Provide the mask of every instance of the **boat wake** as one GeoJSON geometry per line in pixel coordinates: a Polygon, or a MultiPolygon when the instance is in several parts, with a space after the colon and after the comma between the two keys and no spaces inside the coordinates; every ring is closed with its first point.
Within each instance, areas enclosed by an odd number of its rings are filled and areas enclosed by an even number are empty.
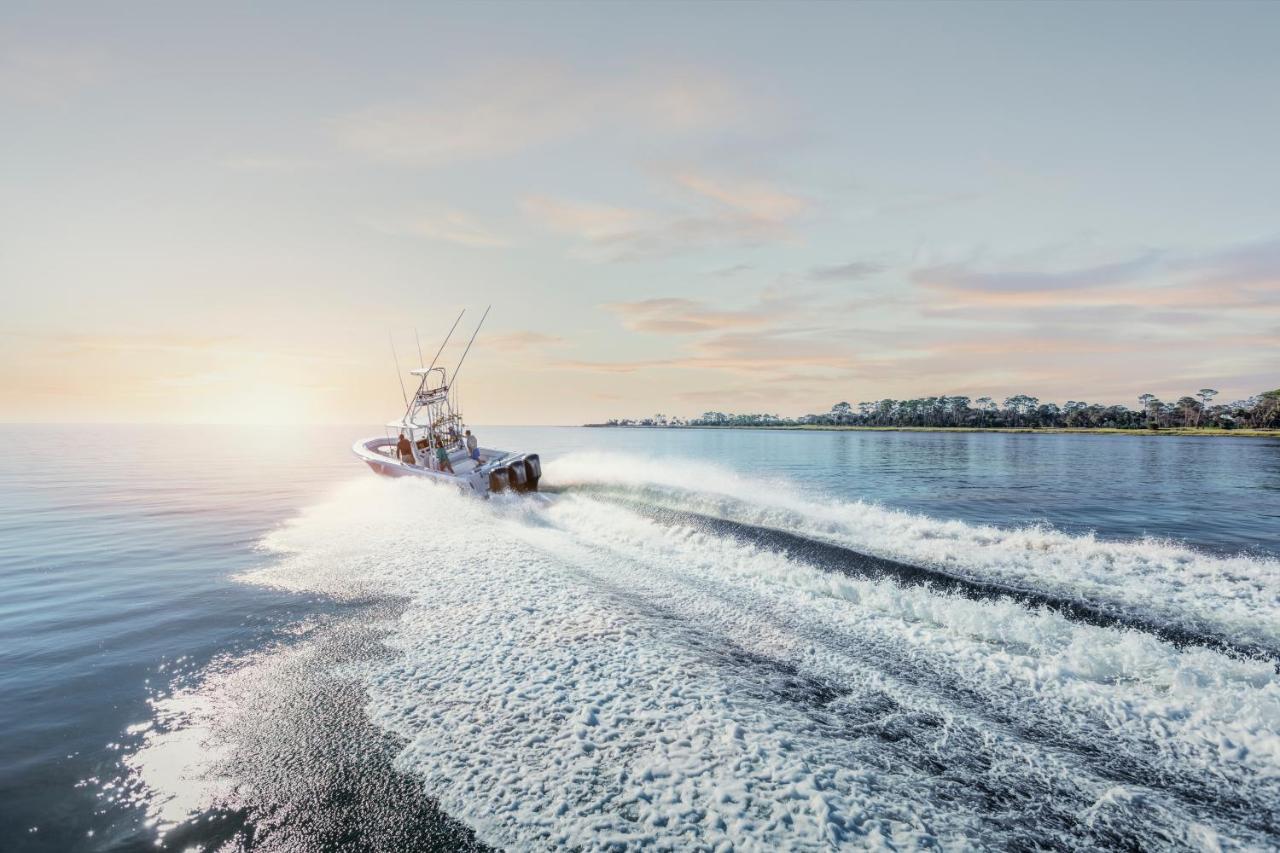
{"type": "Polygon", "coordinates": [[[401,603],[380,628],[391,654],[369,656],[343,671],[364,685],[367,720],[400,746],[393,763],[481,841],[503,847],[720,846],[739,848],[1160,846],[1204,849],[1275,846],[1280,840],[1280,680],[1271,657],[1280,646],[1277,563],[1251,557],[1214,558],[1165,541],[1107,542],[1039,527],[1013,530],[934,520],[859,503],[812,500],[781,483],[757,483],[721,469],[584,453],[548,465],[545,479],[557,494],[475,501],[425,482],[369,480],[350,484],[266,538],[271,563],[245,581],[353,600],[392,595],[401,603]]]}
{"type": "Polygon", "coordinates": [[[830,571],[861,577],[887,577],[906,585],[925,585],[939,592],[953,593],[976,599],[1011,598],[1030,608],[1043,607],[1075,620],[1104,627],[1118,627],[1144,631],[1178,645],[1199,645],[1248,657],[1271,657],[1280,665],[1280,651],[1262,643],[1244,642],[1178,621],[1162,622],[1158,617],[1105,600],[1065,597],[1059,593],[950,573],[946,568],[910,564],[862,553],[840,545],[776,529],[748,524],[718,516],[708,516],[655,501],[651,492],[648,500],[638,500],[634,495],[612,493],[604,489],[593,489],[592,494],[624,505],[645,516],[668,524],[690,525],[705,532],[732,537],[830,571]]]}

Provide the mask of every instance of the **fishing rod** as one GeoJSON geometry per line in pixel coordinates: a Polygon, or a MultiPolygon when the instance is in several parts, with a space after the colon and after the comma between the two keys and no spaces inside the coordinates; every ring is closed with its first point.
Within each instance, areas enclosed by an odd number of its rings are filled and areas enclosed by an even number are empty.
{"type": "Polygon", "coordinates": [[[388,329],[388,336],[393,355],[393,359],[397,376],[402,392],[402,398],[407,409],[408,405],[407,398],[407,393],[398,364],[398,358],[394,344],[394,340],[391,331],[388,329]]]}
{"type": "Polygon", "coordinates": [[[456,319],[440,348],[437,352],[428,370],[428,374],[432,368],[433,369],[440,355],[447,344],[457,326],[465,312],[465,307],[460,313],[456,319]]]}
{"type": "Polygon", "coordinates": [[[482,318],[471,338],[458,364],[455,368],[450,385],[455,384],[457,375],[471,347],[491,308],[490,304],[486,309],[482,318]]]}

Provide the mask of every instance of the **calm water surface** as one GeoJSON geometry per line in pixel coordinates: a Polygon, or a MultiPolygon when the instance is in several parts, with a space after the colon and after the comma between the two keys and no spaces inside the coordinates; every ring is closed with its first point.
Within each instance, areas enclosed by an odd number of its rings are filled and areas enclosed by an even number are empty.
{"type": "Polygon", "coordinates": [[[902,432],[805,432],[749,430],[569,429],[547,431],[539,445],[563,454],[586,445],[642,455],[706,460],[741,471],[783,477],[825,496],[876,502],[945,519],[953,518],[983,524],[1014,525],[1044,521],[1069,532],[1094,531],[1107,538],[1168,537],[1216,551],[1251,549],[1280,554],[1280,439],[1256,439],[1095,435],[902,432]]]}
{"type": "MultiPolygon", "coordinates": [[[[0,462],[0,850],[108,850],[207,847],[229,842],[268,849],[401,846],[446,849],[472,844],[471,827],[498,845],[529,837],[571,844],[574,836],[532,836],[517,819],[490,827],[491,803],[453,800],[435,759],[408,760],[405,743],[438,743],[396,715],[366,714],[366,707],[392,707],[395,680],[351,675],[384,665],[386,632],[415,618],[404,594],[342,594],[316,580],[246,584],[240,575],[279,563],[280,552],[262,547],[264,538],[341,489],[380,487],[350,455],[350,443],[368,431],[357,427],[284,429],[12,426],[0,429],[8,451],[0,462]],[[195,711],[174,709],[177,699],[217,706],[231,750],[228,791],[186,810],[206,821],[167,819],[155,803],[166,795],[146,746],[159,745],[195,711]],[[308,726],[319,734],[290,754],[287,777],[277,758],[254,765],[243,745],[257,742],[257,755],[308,726]],[[275,792],[266,805],[243,793],[250,788],[275,792]],[[302,790],[296,780],[307,775],[328,781],[302,790]]],[[[779,509],[754,497],[744,482],[766,493],[781,484],[814,508],[787,506],[789,530],[807,513],[815,536],[837,535],[827,509],[867,502],[925,519],[902,528],[903,550],[880,538],[890,521],[859,520],[868,539],[838,544],[902,560],[952,533],[921,531],[924,522],[963,522],[964,530],[1042,524],[1065,535],[1125,544],[1152,537],[1257,574],[1260,599],[1275,592],[1274,559],[1280,555],[1280,440],[1164,437],[495,427],[478,430],[485,445],[540,450],[550,481],[562,460],[576,460],[550,522],[500,521],[539,543],[543,523],[575,549],[597,548],[631,562],[645,559],[614,504],[573,495],[574,483],[625,465],[633,482],[691,462],[731,476],[736,486],[692,487],[698,513],[735,512],[736,520],[769,525],[779,509]],[[603,529],[620,531],[608,543],[592,539],[603,529]],[[751,511],[721,505],[727,493],[751,511]]],[[[393,565],[402,555],[351,544],[358,531],[310,562],[339,561],[352,576],[393,565]]],[[[637,597],[675,564],[705,565],[710,555],[672,551],[644,578],[627,569],[637,597]]],[[[478,549],[448,570],[518,559],[483,552],[486,527],[477,527],[456,545],[478,549]]],[[[382,497],[373,491],[354,498],[310,536],[320,540],[382,497]]],[[[1216,829],[1254,842],[1269,835],[1265,816],[1216,829]]],[[[939,794],[936,821],[964,835],[963,809],[939,794]]],[[[1092,590],[1099,580],[1063,574],[1058,559],[1053,591],[1092,590]]],[[[726,822],[729,837],[752,838],[768,821],[726,822]]],[[[826,838],[853,845],[852,823],[832,820],[826,838]]],[[[727,663],[703,674],[702,682],[741,677],[727,663]]],[[[1276,614],[1238,630],[1266,639],[1276,614]]],[[[762,598],[732,606],[757,615],[767,611],[762,598]]],[[[697,547],[727,549],[733,543],[717,540],[697,547]]],[[[1080,830],[1064,825],[1054,844],[1080,830]]],[[[479,510],[458,504],[458,519],[479,510]]]]}

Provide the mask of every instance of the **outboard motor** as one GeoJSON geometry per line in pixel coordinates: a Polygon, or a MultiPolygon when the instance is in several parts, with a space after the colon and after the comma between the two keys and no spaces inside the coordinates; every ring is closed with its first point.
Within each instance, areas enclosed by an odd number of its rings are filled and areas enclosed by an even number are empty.
{"type": "Polygon", "coordinates": [[[524,459],[524,465],[526,470],[529,491],[538,491],[538,483],[541,476],[540,457],[536,454],[528,454],[524,459]]]}
{"type": "Polygon", "coordinates": [[[526,492],[529,488],[526,467],[522,461],[518,461],[508,466],[504,469],[508,472],[508,479],[512,490],[518,492],[526,492]]]}
{"type": "Polygon", "coordinates": [[[506,468],[495,468],[489,472],[489,487],[491,492],[496,493],[504,492],[510,489],[509,470],[506,468]]]}

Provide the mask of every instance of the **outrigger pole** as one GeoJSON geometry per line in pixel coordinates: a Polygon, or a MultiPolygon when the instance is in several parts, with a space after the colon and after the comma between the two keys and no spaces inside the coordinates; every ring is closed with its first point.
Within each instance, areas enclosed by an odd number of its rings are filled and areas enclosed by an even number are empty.
{"type": "Polygon", "coordinates": [[[481,320],[471,338],[458,364],[455,368],[452,379],[450,381],[451,387],[456,381],[456,377],[471,347],[491,308],[489,304],[481,320]]]}

